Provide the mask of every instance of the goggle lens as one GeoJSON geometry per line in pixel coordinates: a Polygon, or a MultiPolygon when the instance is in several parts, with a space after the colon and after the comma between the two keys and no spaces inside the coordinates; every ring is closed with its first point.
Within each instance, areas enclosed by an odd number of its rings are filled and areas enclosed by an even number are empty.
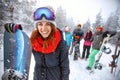
{"type": "Polygon", "coordinates": [[[44,17],[48,20],[55,20],[55,17],[53,12],[49,9],[45,7],[41,7],[43,8],[39,8],[35,11],[37,12],[34,12],[34,20],[40,20],[44,17]]]}

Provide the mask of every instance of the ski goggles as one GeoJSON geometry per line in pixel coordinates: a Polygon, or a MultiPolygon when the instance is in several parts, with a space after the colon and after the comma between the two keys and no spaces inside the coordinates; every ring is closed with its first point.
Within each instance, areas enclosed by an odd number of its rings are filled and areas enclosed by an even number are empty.
{"type": "Polygon", "coordinates": [[[34,20],[37,21],[35,20],[40,20],[44,17],[48,20],[55,20],[54,12],[53,12],[49,9],[45,7],[40,7],[42,8],[38,8],[34,13],[34,20]]]}

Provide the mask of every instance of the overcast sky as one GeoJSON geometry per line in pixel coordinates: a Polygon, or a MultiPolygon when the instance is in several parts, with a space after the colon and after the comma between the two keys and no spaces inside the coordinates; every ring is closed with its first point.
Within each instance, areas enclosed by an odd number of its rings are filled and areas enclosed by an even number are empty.
{"type": "Polygon", "coordinates": [[[36,5],[37,7],[46,5],[50,5],[54,7],[53,8],[56,10],[59,6],[62,6],[63,9],[66,10],[67,16],[69,17],[73,17],[74,21],[77,22],[83,23],[87,21],[85,20],[89,20],[87,19],[89,18],[91,22],[94,22],[96,18],[96,13],[97,15],[100,11],[101,9],[103,18],[105,21],[106,19],[110,14],[110,13],[115,11],[118,5],[118,4],[117,0],[34,0],[36,1],[36,5]]]}

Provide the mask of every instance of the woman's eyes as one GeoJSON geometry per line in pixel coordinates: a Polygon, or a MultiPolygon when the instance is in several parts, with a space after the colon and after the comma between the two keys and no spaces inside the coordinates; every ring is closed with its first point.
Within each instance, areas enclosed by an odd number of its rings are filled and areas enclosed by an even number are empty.
{"type": "MultiPolygon", "coordinates": [[[[49,22],[45,24],[46,26],[50,26],[52,24],[49,22]]],[[[43,24],[42,23],[38,23],[39,26],[42,26],[43,24]]]]}
{"type": "Polygon", "coordinates": [[[42,26],[42,23],[38,23],[39,26],[42,26]]]}
{"type": "Polygon", "coordinates": [[[51,23],[47,22],[49,23],[46,23],[46,25],[50,26],[51,23]]]}

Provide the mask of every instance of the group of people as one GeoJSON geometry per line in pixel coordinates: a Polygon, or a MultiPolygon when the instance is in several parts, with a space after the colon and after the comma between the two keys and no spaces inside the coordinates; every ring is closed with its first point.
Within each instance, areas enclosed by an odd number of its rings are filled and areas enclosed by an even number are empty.
{"type": "MultiPolygon", "coordinates": [[[[77,50],[78,50],[77,53],[77,59],[78,59],[79,56],[83,61],[83,59],[88,60],[88,67],[87,65],[86,69],[90,70],[94,67],[95,59],[96,55],[100,52],[102,45],[101,47],[104,38],[107,37],[107,34],[111,35],[109,36],[111,37],[115,35],[117,33],[113,31],[103,31],[103,26],[100,25],[96,26],[96,30],[94,34],[93,33],[90,27],[89,26],[86,32],[84,32],[81,28],[81,24],[78,24],[76,29],[73,31],[72,36],[73,40],[71,42],[72,45],[71,46],[70,53],[69,54],[75,53],[73,54],[76,55],[75,52],[76,54],[75,50],[73,53],[73,46],[74,48],[77,44],[78,45],[77,50]],[[84,40],[82,54],[80,57],[80,49],[79,45],[80,47],[80,42],[83,38],[84,40]]],[[[66,38],[68,38],[67,36],[66,34],[66,38]]],[[[67,39],[66,42],[68,42],[67,39]]],[[[75,58],[76,58],[76,56],[74,56],[75,58]]],[[[69,38],[68,40],[70,40],[69,38]]],[[[75,60],[76,60],[76,59],[73,59],[75,60]]],[[[70,35],[70,32],[69,33],[70,35]]],[[[76,48],[75,49],[76,51],[76,48]]]]}
{"type": "Polygon", "coordinates": [[[67,25],[67,28],[65,25],[65,31],[64,29],[65,34],[65,38],[66,42],[68,45],[66,45],[70,48],[67,49],[70,49],[69,52],[70,56],[73,52],[73,48],[77,45],[79,46],[77,47],[76,47],[74,52],[74,54],[76,50],[77,52],[77,54],[76,55],[82,59],[83,59],[87,60],[90,53],[90,50],[92,42],[92,38],[93,34],[91,29],[92,28],[88,27],[87,32],[85,32],[80,28],[82,27],[80,23],[79,25],[78,23],[77,28],[76,27],[73,31],[73,33],[71,33],[70,29],[67,25]],[[80,47],[80,42],[83,38],[84,40],[84,41],[82,56],[80,56],[80,49],[79,45],[80,47]],[[69,47],[71,46],[71,48],[69,47]]]}
{"type": "MultiPolygon", "coordinates": [[[[98,26],[96,27],[96,31],[94,35],[93,34],[90,28],[88,28],[88,30],[85,34],[81,29],[81,24],[76,25],[79,26],[73,32],[73,34],[70,33],[70,29],[66,26],[64,32],[65,30],[65,35],[69,35],[65,37],[63,34],[63,30],[62,32],[59,28],[57,28],[55,21],[55,16],[53,8],[49,7],[41,7],[37,9],[36,10],[34,13],[34,20],[36,25],[36,29],[32,32],[30,39],[32,47],[32,52],[34,56],[35,61],[34,74],[34,79],[32,80],[69,80],[70,68],[69,64],[69,60],[68,55],[72,53],[73,50],[70,51],[70,53],[69,53],[69,49],[72,41],[72,46],[73,48],[76,44],[80,44],[81,39],[84,39],[83,53],[82,54],[81,59],[85,59],[84,58],[87,60],[89,57],[89,63],[87,67],[88,71],[89,70],[92,68],[95,61],[95,55],[99,53],[100,47],[102,43],[103,38],[108,34],[111,32],[107,32],[109,31],[103,33],[103,28],[102,26],[98,26]],[[87,55],[85,57],[85,52],[87,51],[87,55]],[[91,53],[90,51],[91,48],[91,53]],[[92,45],[92,49],[91,47],[92,45]]],[[[77,54],[80,58],[80,55],[79,46],[77,48],[78,50],[78,54],[77,54]]],[[[113,33],[112,33],[113,35],[115,34],[113,33]]]]}

